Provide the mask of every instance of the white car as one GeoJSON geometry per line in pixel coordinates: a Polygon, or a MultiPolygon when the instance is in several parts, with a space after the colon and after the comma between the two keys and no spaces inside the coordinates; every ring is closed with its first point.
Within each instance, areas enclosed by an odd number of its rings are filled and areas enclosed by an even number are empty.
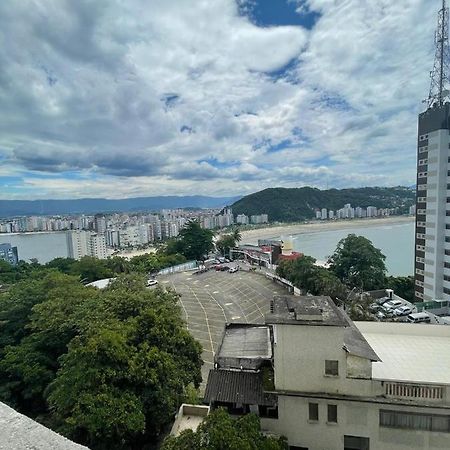
{"type": "Polygon", "coordinates": [[[148,287],[152,286],[156,286],[158,283],[158,281],[153,279],[147,281],[147,285],[148,287]]]}
{"type": "Polygon", "coordinates": [[[230,268],[228,272],[230,273],[234,273],[238,271],[239,270],[239,266],[235,266],[235,267],[230,268]]]}
{"type": "Polygon", "coordinates": [[[392,300],[383,304],[383,308],[386,310],[393,310],[401,306],[402,306],[402,302],[399,300],[392,300]]]}
{"type": "Polygon", "coordinates": [[[394,315],[399,316],[403,316],[408,315],[412,313],[412,309],[408,306],[406,305],[404,305],[399,307],[394,310],[394,315]]]}

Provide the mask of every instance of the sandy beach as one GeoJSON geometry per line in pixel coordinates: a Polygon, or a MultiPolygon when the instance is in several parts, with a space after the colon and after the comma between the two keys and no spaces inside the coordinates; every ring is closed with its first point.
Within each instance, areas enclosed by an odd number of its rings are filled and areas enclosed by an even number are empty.
{"type": "Polygon", "coordinates": [[[122,250],[114,256],[119,256],[124,258],[126,259],[130,259],[136,256],[139,256],[154,253],[158,250],[154,247],[150,247],[142,250],[136,250],[132,251],[126,250],[122,250]]]}
{"type": "Polygon", "coordinates": [[[409,223],[414,221],[414,216],[393,216],[389,217],[362,219],[341,220],[333,221],[316,221],[308,223],[287,225],[285,226],[277,226],[245,231],[241,231],[242,237],[241,244],[247,243],[250,244],[256,244],[258,239],[267,239],[285,236],[326,231],[338,230],[357,227],[361,228],[376,227],[387,225],[392,225],[409,223]]]}

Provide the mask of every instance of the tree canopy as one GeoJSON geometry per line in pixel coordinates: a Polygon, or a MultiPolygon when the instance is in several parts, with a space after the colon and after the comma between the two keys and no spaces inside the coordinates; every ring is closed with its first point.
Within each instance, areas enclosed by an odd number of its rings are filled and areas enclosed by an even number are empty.
{"type": "Polygon", "coordinates": [[[291,261],[282,261],[279,265],[276,272],[280,276],[292,282],[294,286],[302,290],[305,295],[308,293],[314,295],[326,295],[331,297],[335,302],[339,303],[345,301],[348,293],[347,287],[331,272],[325,268],[315,265],[316,260],[312,257],[306,255],[291,261]]]}
{"type": "Polygon", "coordinates": [[[138,275],[121,275],[105,290],[82,286],[78,277],[52,271],[39,279],[29,279],[17,283],[0,296],[0,399],[33,418],[37,418],[55,430],[93,449],[124,449],[153,440],[171,419],[185,397],[190,385],[198,386],[201,380],[201,348],[184,326],[177,303],[178,296],[174,292],[160,289],[145,289],[145,278],[138,275]]]}
{"type": "Polygon", "coordinates": [[[287,450],[288,446],[286,440],[282,438],[269,437],[262,434],[261,430],[259,417],[254,414],[245,415],[238,418],[232,418],[225,410],[220,408],[214,411],[206,417],[195,432],[191,430],[185,430],[177,437],[169,437],[164,443],[162,449],[167,450],[278,450],[287,450]]]}
{"type": "Polygon", "coordinates": [[[202,229],[198,221],[194,220],[190,220],[180,232],[178,238],[169,242],[166,251],[169,253],[179,253],[189,260],[203,260],[213,248],[213,232],[210,230],[202,229]]]}
{"type": "Polygon", "coordinates": [[[385,256],[379,249],[375,248],[370,240],[362,236],[357,236],[354,234],[350,234],[340,241],[334,253],[329,257],[330,270],[343,282],[351,288],[355,287],[362,290],[373,290],[385,287],[386,275],[385,256]]]}

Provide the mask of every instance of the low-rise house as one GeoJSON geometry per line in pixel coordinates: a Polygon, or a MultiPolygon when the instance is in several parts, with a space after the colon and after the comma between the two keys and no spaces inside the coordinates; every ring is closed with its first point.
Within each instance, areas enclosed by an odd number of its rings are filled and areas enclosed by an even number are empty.
{"type": "Polygon", "coordinates": [[[251,411],[258,413],[264,430],[286,436],[292,449],[327,450],[341,449],[364,450],[437,449],[450,448],[450,327],[403,323],[352,322],[343,310],[337,307],[329,297],[305,297],[284,296],[275,298],[264,326],[228,325],[216,358],[216,368],[210,372],[204,400],[212,406],[227,406],[231,412],[239,413],[251,411]]]}

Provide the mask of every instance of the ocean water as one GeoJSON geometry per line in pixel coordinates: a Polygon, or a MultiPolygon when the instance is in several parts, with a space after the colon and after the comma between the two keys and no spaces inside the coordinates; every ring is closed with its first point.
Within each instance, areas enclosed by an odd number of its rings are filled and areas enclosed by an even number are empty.
{"type": "Polygon", "coordinates": [[[386,225],[370,225],[356,226],[338,230],[309,232],[293,235],[287,235],[277,236],[277,238],[283,238],[292,237],[294,250],[312,256],[320,261],[326,261],[334,251],[339,241],[343,238],[352,233],[363,236],[371,240],[375,247],[379,248],[386,257],[386,264],[389,275],[400,276],[413,275],[414,269],[414,222],[386,225]]]}
{"type": "Polygon", "coordinates": [[[37,233],[3,234],[0,234],[0,243],[9,243],[13,246],[17,246],[19,259],[29,262],[30,259],[35,258],[42,264],[48,262],[57,257],[68,257],[68,250],[65,232],[39,232],[37,233]]]}
{"type": "MultiPolygon", "coordinates": [[[[364,236],[371,240],[375,246],[381,250],[386,256],[386,264],[390,275],[413,275],[414,245],[414,222],[388,225],[379,225],[374,221],[373,225],[364,224],[360,226],[350,226],[345,229],[326,231],[317,231],[291,235],[276,236],[273,238],[283,238],[292,237],[295,250],[314,257],[320,261],[326,261],[329,255],[333,253],[340,239],[344,238],[351,233],[364,236]]],[[[0,243],[10,243],[18,248],[19,258],[28,261],[32,258],[37,258],[40,263],[45,263],[57,257],[67,257],[68,253],[65,232],[47,233],[0,234],[0,243]]]]}

